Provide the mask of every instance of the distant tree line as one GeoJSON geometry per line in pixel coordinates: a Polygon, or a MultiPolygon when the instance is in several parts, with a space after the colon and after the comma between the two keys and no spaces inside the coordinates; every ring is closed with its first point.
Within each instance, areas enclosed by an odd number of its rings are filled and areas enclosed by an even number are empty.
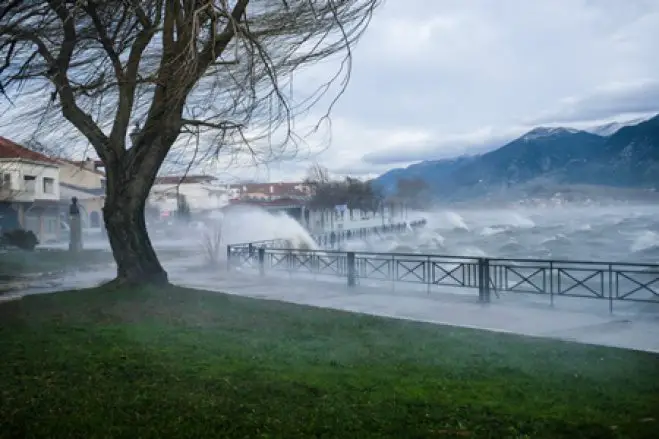
{"type": "Polygon", "coordinates": [[[310,208],[318,210],[334,210],[335,206],[345,205],[350,213],[351,219],[355,210],[363,212],[376,212],[380,209],[384,197],[380,191],[375,188],[371,181],[363,181],[356,178],[348,177],[342,180],[335,180],[330,177],[327,169],[318,165],[314,165],[308,172],[305,183],[312,187],[313,194],[308,204],[310,208]]]}

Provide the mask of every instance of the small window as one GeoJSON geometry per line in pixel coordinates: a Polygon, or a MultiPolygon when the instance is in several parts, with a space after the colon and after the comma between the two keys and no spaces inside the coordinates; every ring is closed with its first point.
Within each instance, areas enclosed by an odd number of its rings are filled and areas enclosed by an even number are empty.
{"type": "Polygon", "coordinates": [[[24,183],[24,188],[25,192],[32,193],[36,192],[36,177],[34,176],[26,175],[23,177],[24,183]]]}
{"type": "Polygon", "coordinates": [[[108,189],[107,188],[107,180],[104,178],[100,180],[101,188],[104,190],[108,189]]]}
{"type": "Polygon", "coordinates": [[[11,189],[11,174],[5,173],[4,174],[0,174],[0,189],[11,189]]]}
{"type": "Polygon", "coordinates": [[[45,232],[48,234],[57,234],[61,226],[60,225],[60,221],[58,217],[49,216],[44,219],[44,224],[45,232]]]}
{"type": "Polygon", "coordinates": [[[54,178],[44,177],[43,180],[43,192],[46,194],[54,194],[55,192],[55,180],[54,178]]]}
{"type": "Polygon", "coordinates": [[[92,211],[89,216],[90,224],[91,228],[98,228],[100,227],[101,217],[99,213],[100,212],[92,211]]]}

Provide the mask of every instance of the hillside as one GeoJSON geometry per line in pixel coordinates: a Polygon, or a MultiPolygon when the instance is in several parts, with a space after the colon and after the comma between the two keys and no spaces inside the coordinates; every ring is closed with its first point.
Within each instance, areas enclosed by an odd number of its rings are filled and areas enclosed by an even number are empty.
{"type": "Polygon", "coordinates": [[[395,193],[397,181],[402,178],[424,180],[438,199],[457,200],[505,192],[537,182],[567,185],[578,184],[639,188],[653,188],[659,186],[659,116],[637,124],[624,127],[607,137],[583,131],[566,128],[553,128],[539,127],[495,150],[482,155],[446,160],[428,161],[412,165],[404,169],[393,169],[374,180],[387,193],[395,193]]]}

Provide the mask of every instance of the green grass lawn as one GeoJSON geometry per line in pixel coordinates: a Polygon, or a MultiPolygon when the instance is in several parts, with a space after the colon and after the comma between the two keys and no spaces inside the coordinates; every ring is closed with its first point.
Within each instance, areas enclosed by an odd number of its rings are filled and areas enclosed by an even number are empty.
{"type": "Polygon", "coordinates": [[[659,425],[659,357],[651,354],[393,320],[170,287],[166,290],[114,291],[91,290],[30,297],[0,306],[0,437],[68,438],[346,438],[656,438],[659,425]]]}

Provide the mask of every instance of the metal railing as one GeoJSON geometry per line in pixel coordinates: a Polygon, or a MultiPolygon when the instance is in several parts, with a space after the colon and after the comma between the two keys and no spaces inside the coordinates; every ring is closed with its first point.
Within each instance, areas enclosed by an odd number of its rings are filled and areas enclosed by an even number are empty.
{"type": "Polygon", "coordinates": [[[614,301],[659,303],[659,264],[528,259],[492,258],[394,253],[382,253],[305,250],[268,248],[254,244],[250,246],[227,246],[227,268],[250,267],[258,270],[262,275],[271,270],[282,270],[290,272],[344,277],[349,287],[356,286],[361,278],[381,281],[426,284],[429,292],[433,286],[471,288],[478,291],[479,301],[490,302],[492,295],[499,296],[499,292],[507,292],[546,295],[552,305],[557,297],[572,297],[608,300],[611,313],[614,301]]]}
{"type": "MultiPolygon", "coordinates": [[[[316,244],[323,249],[334,249],[339,246],[344,242],[356,239],[364,239],[373,236],[377,236],[385,234],[400,233],[410,230],[415,230],[423,227],[427,224],[425,218],[420,220],[375,226],[331,231],[310,235],[316,244]]],[[[285,249],[290,247],[290,242],[284,239],[276,239],[274,240],[265,240],[248,243],[232,244],[232,248],[240,248],[259,247],[285,249]]]]}

